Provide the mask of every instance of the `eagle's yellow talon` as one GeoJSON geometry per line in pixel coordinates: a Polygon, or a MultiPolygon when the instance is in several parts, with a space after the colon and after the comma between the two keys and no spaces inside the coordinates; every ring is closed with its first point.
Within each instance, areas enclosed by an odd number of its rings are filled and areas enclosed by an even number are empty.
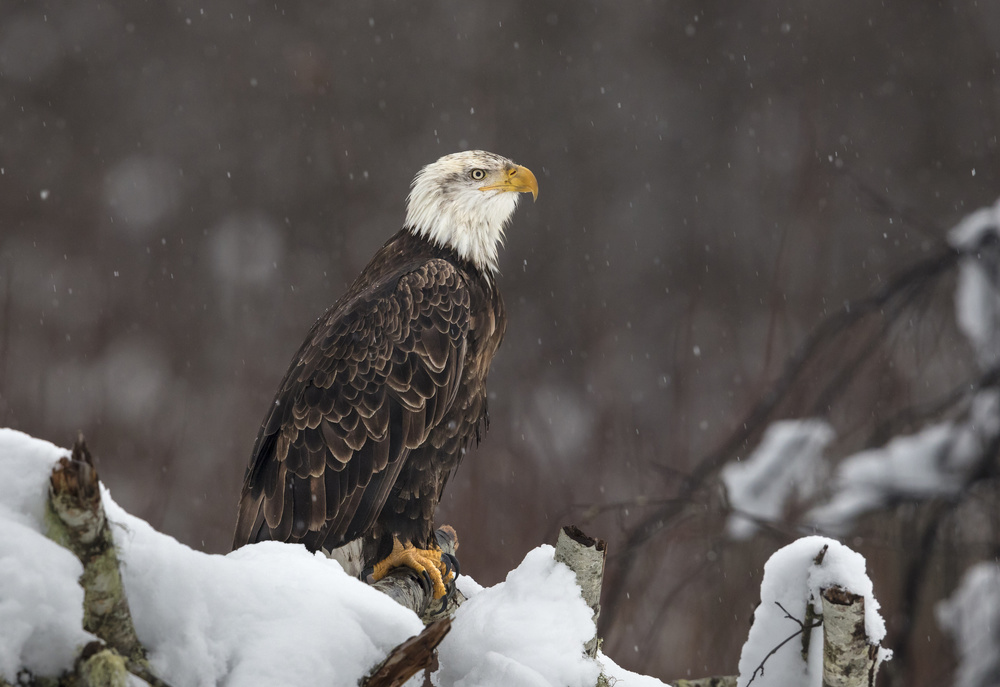
{"type": "Polygon", "coordinates": [[[432,582],[434,598],[439,599],[446,595],[445,582],[451,580],[454,576],[441,559],[441,550],[437,548],[425,549],[419,549],[408,543],[404,545],[394,536],[392,550],[389,556],[375,564],[372,575],[373,581],[377,581],[385,577],[391,569],[399,567],[407,567],[420,574],[427,574],[432,582]]]}

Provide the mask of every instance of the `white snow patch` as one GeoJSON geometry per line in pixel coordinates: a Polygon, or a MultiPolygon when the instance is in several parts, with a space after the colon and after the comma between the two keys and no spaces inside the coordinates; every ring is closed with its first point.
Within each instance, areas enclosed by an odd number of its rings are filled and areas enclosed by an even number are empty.
{"type": "Polygon", "coordinates": [[[422,630],[422,624],[413,613],[344,572],[337,562],[307,551],[304,546],[265,542],[237,550],[226,556],[210,555],[192,550],[120,509],[105,489],[102,493],[109,519],[117,525],[114,535],[125,561],[123,574],[139,638],[150,651],[151,665],[168,683],[189,685],[248,684],[287,685],[316,684],[353,685],[398,644],[422,630]]]}
{"type": "Polygon", "coordinates": [[[481,591],[461,606],[456,613],[452,630],[439,647],[440,670],[431,678],[437,687],[502,687],[515,684],[527,687],[571,686],[591,687],[596,683],[600,670],[597,663],[583,654],[583,644],[596,633],[591,610],[583,600],[573,572],[563,564],[555,562],[553,546],[543,545],[528,553],[518,568],[509,573],[505,581],[481,591]]]}
{"type": "Polygon", "coordinates": [[[82,629],[84,592],[77,582],[83,571],[81,563],[71,552],[39,534],[36,529],[6,517],[8,511],[0,511],[0,638],[0,674],[9,684],[17,684],[17,673],[24,667],[36,675],[53,677],[72,666],[78,648],[97,638],[82,629]]]}
{"type": "Polygon", "coordinates": [[[823,473],[822,452],[834,437],[834,430],[823,420],[807,420],[790,420],[775,422],[769,426],[760,444],[745,461],[728,463],[721,472],[721,478],[726,486],[730,505],[736,511],[728,519],[727,532],[733,539],[747,539],[758,530],[757,521],[774,521],[779,518],[788,499],[795,493],[800,498],[805,498],[812,494],[823,473]]]}
{"type": "Polygon", "coordinates": [[[990,389],[974,396],[966,421],[960,423],[946,422],[928,427],[914,435],[895,437],[884,447],[862,451],[842,461],[835,472],[833,496],[828,502],[810,511],[806,519],[823,531],[837,533],[848,531],[856,518],[898,499],[920,499],[953,495],[962,489],[985,448],[1000,433],[1000,393],[990,389]]]}
{"type": "Polygon", "coordinates": [[[623,668],[619,666],[602,652],[598,652],[597,660],[602,666],[604,674],[609,678],[609,683],[615,687],[670,687],[655,677],[638,674],[623,668]]]}
{"type": "MultiPolygon", "coordinates": [[[[765,564],[761,592],[761,602],[754,614],[754,621],[740,657],[738,687],[746,687],[756,671],[753,685],[781,687],[792,684],[819,687],[822,683],[822,627],[812,628],[809,647],[808,660],[803,662],[801,636],[794,637],[768,658],[771,651],[800,628],[799,622],[787,618],[786,612],[801,622],[805,621],[807,604],[811,604],[816,615],[822,613],[821,589],[836,585],[864,598],[866,631],[870,643],[879,644],[885,636],[885,624],[878,611],[879,605],[873,594],[873,586],[866,573],[865,559],[841,543],[824,537],[812,536],[802,538],[775,552],[765,564]],[[821,564],[817,565],[815,559],[824,546],[828,547],[821,564]],[[764,665],[762,674],[758,669],[763,661],[764,665]]],[[[880,649],[880,660],[887,660],[892,653],[880,649]]]]}
{"type": "Polygon", "coordinates": [[[1000,684],[1000,566],[995,562],[984,562],[973,566],[965,574],[959,586],[949,599],[937,605],[936,614],[940,626],[951,634],[955,644],[959,660],[956,676],[956,687],[979,687],[1000,684]]]}
{"type": "Polygon", "coordinates": [[[7,521],[12,520],[28,526],[38,532],[43,532],[42,523],[48,491],[48,481],[54,464],[60,457],[68,457],[71,453],[48,442],[34,438],[24,433],[12,429],[0,428],[0,474],[4,475],[0,482],[0,517],[7,521]]]}

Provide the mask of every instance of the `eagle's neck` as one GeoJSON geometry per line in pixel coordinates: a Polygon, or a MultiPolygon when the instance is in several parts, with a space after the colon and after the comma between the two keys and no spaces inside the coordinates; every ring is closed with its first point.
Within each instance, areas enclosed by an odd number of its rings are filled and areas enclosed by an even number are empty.
{"type": "Polygon", "coordinates": [[[460,190],[450,192],[446,185],[419,184],[419,178],[409,195],[406,224],[409,231],[441,247],[452,250],[461,258],[474,264],[489,280],[498,272],[498,250],[504,239],[504,230],[517,205],[519,194],[460,190]]]}

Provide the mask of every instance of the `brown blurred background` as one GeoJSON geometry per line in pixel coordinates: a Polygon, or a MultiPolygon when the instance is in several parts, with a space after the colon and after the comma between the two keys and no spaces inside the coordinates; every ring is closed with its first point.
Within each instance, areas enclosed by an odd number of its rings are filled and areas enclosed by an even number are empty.
{"type": "MultiPolygon", "coordinates": [[[[518,211],[502,255],[501,279],[511,321],[490,379],[491,430],[451,483],[441,516],[462,535],[462,568],[483,584],[497,583],[531,549],[571,521],[608,540],[612,556],[642,508],[636,497],[658,498],[738,424],[806,333],[846,300],[864,295],[933,248],[955,220],[1000,196],[1000,5],[988,2],[645,2],[377,3],[8,1],[0,5],[0,423],[66,446],[81,429],[99,460],[102,478],[121,505],[197,550],[227,552],[243,473],[257,428],[285,367],[310,326],[401,223],[408,185],[417,168],[448,152],[479,147],[511,157],[536,172],[542,193],[518,211]]],[[[605,621],[605,651],[625,667],[667,678],[734,672],[767,556],[791,537],[772,534],[737,546],[723,540],[718,497],[708,490],[682,523],[650,540],[605,621]]],[[[936,298],[881,351],[836,420],[845,452],[884,410],[949,388],[971,369],[971,352],[953,327],[949,295],[936,298]]],[[[846,542],[865,552],[890,626],[906,513],[846,542]]],[[[936,672],[916,671],[910,684],[938,684],[951,670],[947,640],[935,629],[929,604],[950,590],[963,567],[949,558],[923,608],[936,672]]]]}

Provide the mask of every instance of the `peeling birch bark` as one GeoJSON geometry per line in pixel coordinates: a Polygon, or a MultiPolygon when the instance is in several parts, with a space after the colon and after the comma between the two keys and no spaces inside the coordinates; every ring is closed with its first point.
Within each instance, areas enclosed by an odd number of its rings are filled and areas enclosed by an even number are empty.
{"type": "Polygon", "coordinates": [[[585,645],[585,653],[592,658],[596,657],[601,642],[596,634],[596,627],[600,612],[600,600],[606,556],[606,542],[588,536],[575,526],[570,525],[561,528],[557,541],[555,552],[555,560],[568,566],[575,574],[584,600],[592,610],[595,627],[595,634],[585,645]]]}
{"type": "Polygon", "coordinates": [[[822,590],[824,653],[823,676],[823,687],[874,687],[878,661],[878,646],[869,643],[865,627],[865,614],[864,597],[837,586],[822,590]]]}

